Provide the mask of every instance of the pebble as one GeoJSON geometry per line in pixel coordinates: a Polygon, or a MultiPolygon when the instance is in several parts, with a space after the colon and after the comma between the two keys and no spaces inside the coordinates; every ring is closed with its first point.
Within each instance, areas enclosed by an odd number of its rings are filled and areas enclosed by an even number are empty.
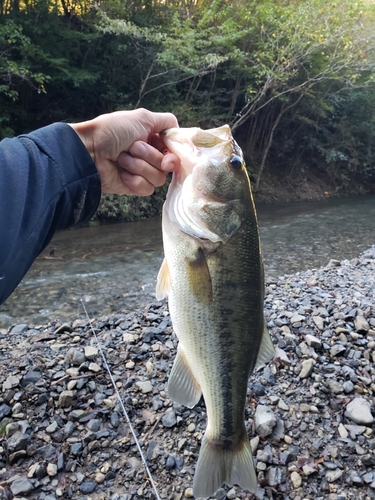
{"type": "Polygon", "coordinates": [[[177,421],[176,412],[173,410],[170,411],[166,412],[162,418],[162,425],[165,427],[170,428],[176,425],[177,421]]]}
{"type": "Polygon", "coordinates": [[[57,465],[52,463],[49,463],[47,466],[47,474],[52,477],[57,475],[57,465]]]}
{"type": "Polygon", "coordinates": [[[97,347],[88,345],[86,346],[85,347],[84,354],[86,359],[88,360],[92,360],[96,358],[98,354],[98,350],[97,347]]]}
{"type": "Polygon", "coordinates": [[[150,381],[137,381],[135,385],[142,393],[146,394],[153,391],[153,387],[150,381]]]}
{"type": "Polygon", "coordinates": [[[255,414],[255,428],[257,433],[261,436],[267,436],[272,433],[273,430],[276,425],[277,421],[276,417],[273,412],[272,409],[264,405],[258,404],[255,414]]]}
{"type": "Polygon", "coordinates": [[[75,392],[70,390],[66,390],[62,392],[61,393],[59,397],[58,405],[63,408],[66,408],[71,406],[73,401],[74,393],[75,392]]]}
{"type": "Polygon", "coordinates": [[[312,374],[315,363],[316,362],[312,359],[306,359],[301,363],[302,367],[300,372],[299,375],[301,379],[308,378],[312,374]]]}
{"type": "Polygon", "coordinates": [[[292,485],[293,488],[296,489],[300,488],[302,484],[302,478],[300,474],[298,472],[294,471],[293,470],[290,477],[292,485]]]}
{"type": "Polygon", "coordinates": [[[17,496],[21,494],[27,494],[34,490],[34,486],[33,484],[28,478],[24,477],[19,477],[12,482],[10,488],[14,496],[17,496]]]}
{"type": "Polygon", "coordinates": [[[371,413],[371,406],[370,402],[363,398],[354,398],[346,407],[345,416],[357,424],[371,424],[375,421],[371,413]]]}
{"type": "MultiPolygon", "coordinates": [[[[268,281],[265,302],[266,322],[276,348],[276,360],[260,368],[250,377],[245,412],[246,427],[258,474],[259,484],[256,494],[257,499],[328,500],[370,499],[375,496],[375,441],[371,411],[375,395],[375,249],[369,256],[321,269],[283,276],[268,281]],[[269,423],[262,429],[258,416],[265,410],[269,423]]],[[[93,341],[89,323],[84,319],[67,324],[55,320],[47,324],[24,328],[23,333],[0,336],[0,439],[0,498],[6,484],[17,499],[55,500],[60,498],[116,500],[149,500],[154,497],[119,402],[96,349],[86,349],[93,341]],[[21,480],[21,491],[12,492],[17,485],[16,480],[21,480]]],[[[167,381],[176,353],[177,340],[172,331],[166,302],[151,303],[138,310],[131,306],[131,314],[120,298],[119,311],[110,316],[93,319],[93,325],[103,346],[114,377],[163,499],[180,500],[193,497],[192,483],[200,447],[207,423],[206,409],[203,400],[192,409],[172,403],[167,397],[167,381]]],[[[223,484],[212,499],[244,500],[253,497],[237,486],[227,488],[223,484]]]]}

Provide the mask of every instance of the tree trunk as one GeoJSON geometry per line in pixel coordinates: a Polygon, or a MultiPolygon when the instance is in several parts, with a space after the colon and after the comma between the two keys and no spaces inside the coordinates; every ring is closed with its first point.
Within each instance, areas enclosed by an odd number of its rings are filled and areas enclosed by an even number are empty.
{"type": "Polygon", "coordinates": [[[261,178],[265,167],[265,163],[269,152],[270,147],[271,147],[275,131],[281,119],[285,112],[294,106],[300,101],[304,94],[302,92],[297,100],[288,106],[284,108],[282,107],[279,114],[276,119],[272,127],[267,143],[266,147],[263,154],[262,159],[254,189],[254,193],[258,191],[261,178]]]}

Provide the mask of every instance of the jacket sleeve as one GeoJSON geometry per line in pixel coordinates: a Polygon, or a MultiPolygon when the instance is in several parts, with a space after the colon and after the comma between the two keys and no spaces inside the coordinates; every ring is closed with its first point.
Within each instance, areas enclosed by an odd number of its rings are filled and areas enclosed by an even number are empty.
{"type": "Polygon", "coordinates": [[[57,230],[66,229],[82,222],[88,221],[98,207],[101,194],[101,188],[99,175],[89,153],[74,130],[68,124],[58,123],[38,130],[29,134],[10,139],[5,139],[0,142],[0,305],[11,294],[28,270],[35,259],[50,241],[57,230]]]}

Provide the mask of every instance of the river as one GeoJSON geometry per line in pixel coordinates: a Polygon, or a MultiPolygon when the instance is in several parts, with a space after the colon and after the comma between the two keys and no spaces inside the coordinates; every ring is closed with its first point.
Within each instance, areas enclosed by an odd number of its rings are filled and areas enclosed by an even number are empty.
{"type": "MultiPolygon", "coordinates": [[[[25,323],[37,325],[45,323],[48,319],[57,318],[68,321],[83,316],[81,297],[85,303],[91,317],[119,312],[129,312],[155,300],[154,292],[157,273],[163,258],[161,228],[161,219],[152,219],[144,221],[96,227],[74,229],[56,234],[51,243],[36,261],[14,293],[0,308],[0,328],[5,329],[14,324],[25,323]]],[[[351,259],[375,243],[375,196],[273,205],[258,205],[258,213],[266,275],[275,277],[325,265],[332,259],[351,259]]]]}

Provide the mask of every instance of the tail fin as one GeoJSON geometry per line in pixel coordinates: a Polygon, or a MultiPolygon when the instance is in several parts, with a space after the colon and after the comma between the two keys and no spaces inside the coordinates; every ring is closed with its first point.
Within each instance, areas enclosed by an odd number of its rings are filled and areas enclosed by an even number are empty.
{"type": "Polygon", "coordinates": [[[218,489],[225,483],[230,486],[237,484],[247,491],[256,493],[257,485],[257,479],[254,467],[250,444],[245,433],[245,438],[242,442],[231,449],[225,449],[205,436],[203,440],[196,468],[193,485],[193,493],[195,498],[204,498],[213,496],[218,489]]]}

